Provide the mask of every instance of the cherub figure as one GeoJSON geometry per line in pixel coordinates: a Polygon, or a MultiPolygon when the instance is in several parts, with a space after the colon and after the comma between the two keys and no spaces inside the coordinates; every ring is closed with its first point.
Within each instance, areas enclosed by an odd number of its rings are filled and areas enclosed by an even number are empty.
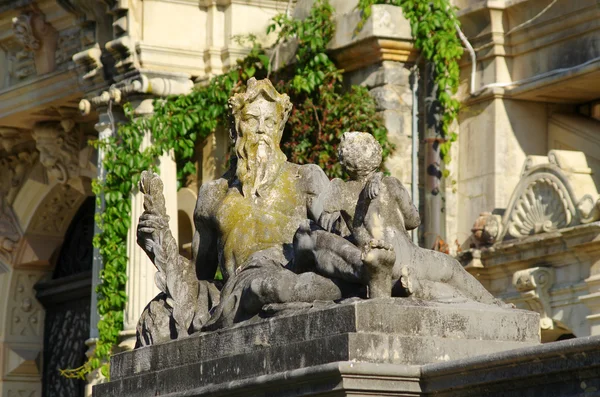
{"type": "Polygon", "coordinates": [[[336,278],[349,282],[368,285],[369,297],[412,296],[428,300],[459,301],[470,300],[490,304],[505,305],[494,297],[454,259],[446,254],[421,248],[414,244],[407,233],[420,225],[420,217],[407,191],[397,178],[384,176],[378,170],[382,160],[382,148],[371,134],[359,132],[345,132],[342,138],[338,152],[340,163],[351,178],[348,182],[337,179],[332,180],[329,188],[318,198],[323,207],[318,227],[303,224],[295,235],[295,260],[296,272],[315,268],[317,272],[327,277],[336,278]],[[350,234],[342,238],[338,225],[342,219],[350,234]],[[337,234],[329,232],[337,229],[337,234]]]}

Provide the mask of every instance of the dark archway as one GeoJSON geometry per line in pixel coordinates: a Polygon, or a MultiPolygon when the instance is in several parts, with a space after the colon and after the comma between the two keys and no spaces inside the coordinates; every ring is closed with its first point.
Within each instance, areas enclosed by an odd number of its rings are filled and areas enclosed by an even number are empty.
{"type": "Polygon", "coordinates": [[[67,232],[55,266],[51,280],[38,283],[36,287],[38,300],[42,303],[46,310],[44,329],[44,344],[42,386],[42,397],[84,397],[85,381],[78,379],[68,379],[60,375],[60,370],[79,367],[86,361],[85,353],[87,349],[85,342],[90,336],[90,310],[93,249],[95,198],[90,196],[81,206],[72,221],[67,232]]]}

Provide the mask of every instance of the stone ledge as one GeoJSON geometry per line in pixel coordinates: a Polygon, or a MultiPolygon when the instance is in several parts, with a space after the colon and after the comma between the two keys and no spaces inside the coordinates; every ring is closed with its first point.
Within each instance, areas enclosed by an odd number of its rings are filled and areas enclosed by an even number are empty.
{"type": "MultiPolygon", "coordinates": [[[[517,310],[507,310],[474,303],[461,305],[427,302],[411,299],[392,299],[362,300],[339,304],[323,302],[315,304],[319,306],[298,314],[275,317],[252,323],[248,322],[229,329],[201,334],[184,339],[120,354],[113,357],[111,375],[112,379],[128,377],[151,371],[236,355],[255,353],[263,349],[327,339],[337,335],[357,334],[368,335],[374,344],[379,334],[393,336],[397,343],[420,338],[459,341],[476,340],[507,342],[514,349],[518,343],[535,344],[539,342],[538,315],[532,312],[517,310]]],[[[371,358],[377,362],[387,362],[387,357],[383,356],[371,358]]],[[[473,354],[456,355],[449,358],[463,358],[473,354]]],[[[347,359],[341,356],[335,361],[347,359]]],[[[492,351],[507,350],[500,348],[492,351]]],[[[433,359],[427,362],[441,361],[433,359]]]]}
{"type": "MultiPolygon", "coordinates": [[[[534,395],[538,397],[591,395],[600,388],[600,379],[597,375],[600,365],[600,337],[586,337],[448,362],[419,366],[357,362],[335,362],[250,378],[222,382],[186,390],[174,391],[162,396],[174,397],[268,396],[273,397],[371,395],[402,396],[437,396],[472,397],[485,395],[489,397],[534,395]]],[[[103,388],[104,394],[98,394],[99,389],[95,388],[95,395],[144,396],[153,395],[147,390],[146,378],[128,388],[116,385],[109,389],[103,388]]],[[[174,383],[194,374],[180,373],[170,380],[174,383]]]]}
{"type": "Polygon", "coordinates": [[[539,344],[539,318],[537,313],[518,310],[509,310],[478,304],[448,304],[427,302],[411,299],[393,298],[389,299],[357,300],[336,304],[330,302],[317,302],[314,306],[299,313],[246,322],[229,329],[197,335],[184,339],[120,354],[113,357],[111,368],[112,382],[95,387],[95,396],[162,396],[207,387],[212,384],[253,379],[336,362],[391,364],[407,367],[468,357],[539,344]]]}

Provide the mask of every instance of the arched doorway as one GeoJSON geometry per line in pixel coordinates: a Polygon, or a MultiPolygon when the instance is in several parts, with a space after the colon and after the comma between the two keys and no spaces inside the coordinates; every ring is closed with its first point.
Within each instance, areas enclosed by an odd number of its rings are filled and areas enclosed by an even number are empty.
{"type": "Polygon", "coordinates": [[[72,221],[65,236],[64,242],[58,256],[51,280],[41,282],[36,285],[37,297],[46,310],[44,329],[44,343],[42,385],[42,397],[77,397],[84,396],[85,381],[77,379],[68,379],[60,375],[60,370],[79,367],[85,362],[86,342],[90,335],[91,274],[93,253],[92,242],[94,230],[95,197],[89,197],[81,206],[72,221]]]}

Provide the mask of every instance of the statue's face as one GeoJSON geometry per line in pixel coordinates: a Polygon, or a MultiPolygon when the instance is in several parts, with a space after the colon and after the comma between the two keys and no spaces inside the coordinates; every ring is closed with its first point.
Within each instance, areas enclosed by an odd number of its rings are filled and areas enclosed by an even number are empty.
{"type": "Polygon", "coordinates": [[[268,185],[276,174],[278,166],[277,161],[280,141],[279,130],[281,118],[277,113],[276,104],[259,97],[252,102],[246,105],[239,114],[238,127],[238,135],[235,145],[238,161],[236,173],[242,183],[245,196],[254,196],[261,187],[268,185]]]}
{"type": "Polygon", "coordinates": [[[265,100],[262,96],[256,99],[256,100],[244,107],[241,113],[241,119],[239,125],[240,135],[252,141],[256,141],[260,139],[258,136],[265,134],[273,140],[277,135],[280,119],[277,114],[276,103],[265,100]]]}

